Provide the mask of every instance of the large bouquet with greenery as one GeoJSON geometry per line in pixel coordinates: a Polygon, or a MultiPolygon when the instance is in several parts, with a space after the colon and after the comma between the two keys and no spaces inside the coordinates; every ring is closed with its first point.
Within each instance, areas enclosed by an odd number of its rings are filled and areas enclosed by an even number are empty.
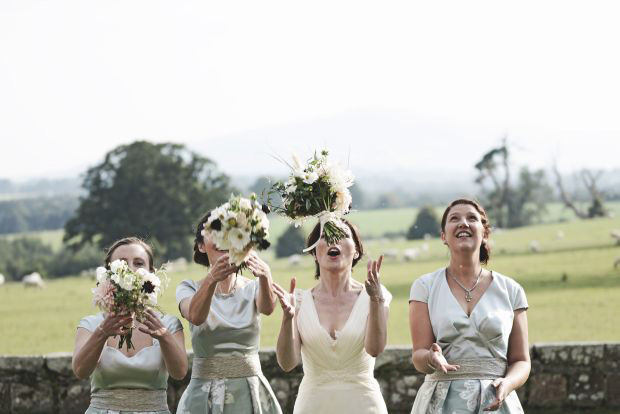
{"type": "Polygon", "coordinates": [[[209,234],[217,248],[221,250],[227,250],[229,254],[229,263],[242,267],[250,252],[254,248],[258,250],[267,249],[270,245],[268,239],[269,221],[266,214],[269,208],[258,203],[256,195],[252,193],[249,199],[231,195],[229,201],[213,210],[204,225],[203,235],[209,234]]]}
{"type": "MultiPolygon", "coordinates": [[[[169,280],[163,268],[151,273],[142,267],[133,272],[124,260],[116,260],[111,262],[109,268],[101,267],[96,268],[97,282],[97,287],[93,289],[93,303],[105,313],[130,314],[135,316],[137,320],[142,320],[145,316],[146,309],[157,308],[158,298],[167,286],[169,280]]],[[[132,339],[133,324],[126,334],[122,335],[118,345],[120,349],[125,342],[128,348],[133,348],[132,339]]]]}
{"type": "MultiPolygon", "coordinates": [[[[354,177],[351,171],[339,165],[328,161],[328,151],[323,150],[317,156],[317,152],[303,167],[295,156],[291,167],[291,173],[287,181],[276,182],[271,188],[270,194],[277,193],[282,197],[282,206],[273,206],[275,211],[289,218],[298,226],[310,217],[319,218],[321,236],[330,244],[334,243],[347,236],[347,228],[341,217],[350,211],[352,200],[349,188],[353,185],[354,177]]],[[[303,251],[311,250],[316,246],[311,246],[303,251]]]]}

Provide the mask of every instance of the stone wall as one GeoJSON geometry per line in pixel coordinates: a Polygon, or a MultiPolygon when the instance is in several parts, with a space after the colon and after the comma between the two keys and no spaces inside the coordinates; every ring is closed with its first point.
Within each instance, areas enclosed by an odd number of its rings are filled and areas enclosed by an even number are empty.
{"type": "MultiPolygon", "coordinates": [[[[527,383],[518,393],[525,408],[558,409],[568,412],[586,408],[620,408],[620,343],[561,343],[555,344],[534,345],[531,349],[532,372],[527,383]]],[[[89,402],[89,382],[76,379],[71,370],[71,358],[69,354],[52,354],[45,356],[12,356],[0,357],[0,414],[43,413],[64,414],[83,413],[89,402]]],[[[391,414],[409,413],[418,388],[423,381],[423,376],[416,373],[410,362],[410,347],[390,347],[377,360],[375,373],[391,414]]],[[[260,356],[264,374],[269,380],[283,408],[284,413],[291,413],[296,394],[303,372],[299,367],[287,375],[278,368],[273,350],[264,350],[260,356]]],[[[189,376],[183,381],[171,380],[168,392],[170,406],[175,408],[188,380],[189,376]]]]}

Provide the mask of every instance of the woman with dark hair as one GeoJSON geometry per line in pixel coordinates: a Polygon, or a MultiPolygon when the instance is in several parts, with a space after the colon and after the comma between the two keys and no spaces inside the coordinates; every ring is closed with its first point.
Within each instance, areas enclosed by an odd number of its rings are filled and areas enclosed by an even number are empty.
{"type": "Polygon", "coordinates": [[[467,199],[459,199],[452,202],[444,212],[441,223],[441,238],[450,251],[450,261],[447,267],[422,276],[413,283],[410,295],[410,327],[413,345],[413,364],[417,370],[426,374],[425,381],[418,391],[412,410],[412,414],[445,413],[479,413],[483,411],[497,411],[503,413],[522,413],[523,411],[515,390],[524,384],[530,373],[530,364],[526,310],[528,306],[523,288],[514,280],[497,272],[484,269],[482,265],[487,263],[490,257],[489,237],[490,227],[486,212],[477,202],[467,199]]]}
{"type": "Polygon", "coordinates": [[[308,238],[307,245],[312,246],[319,241],[311,253],[315,257],[317,285],[310,290],[295,290],[295,279],[291,280],[290,293],[274,283],[274,288],[283,309],[283,318],[277,345],[277,360],[282,369],[289,372],[303,361],[304,375],[294,407],[294,414],[387,413],[387,409],[376,380],[373,375],[375,357],[383,351],[386,345],[388,308],[392,295],[378,282],[382,256],[376,261],[369,260],[367,267],[367,280],[363,284],[352,278],[352,267],[356,265],[363,255],[363,246],[356,227],[344,219],[348,236],[329,246],[320,233],[320,225],[315,226],[308,238]]]}
{"type": "Polygon", "coordinates": [[[198,281],[184,280],[177,288],[176,296],[182,316],[189,321],[194,355],[191,380],[182,397],[177,408],[177,414],[185,413],[198,414],[246,413],[281,414],[281,409],[268,382],[262,373],[258,354],[259,346],[259,314],[269,315],[274,311],[276,298],[272,291],[272,279],[269,266],[253,251],[245,263],[256,279],[251,280],[240,275],[238,267],[230,264],[228,251],[218,250],[208,233],[203,232],[203,228],[209,217],[210,212],[199,221],[196,231],[194,246],[194,262],[209,268],[207,275],[198,281]]]}
{"type": "MultiPolygon", "coordinates": [[[[80,321],[77,331],[72,363],[73,370],[77,377],[84,379],[91,377],[91,402],[85,414],[106,414],[110,412],[169,414],[166,391],[168,382],[168,375],[180,380],[186,375],[188,366],[181,323],[176,317],[169,315],[159,315],[149,309],[146,320],[134,321],[130,315],[112,314],[99,314],[85,317],[80,321]],[[119,336],[127,333],[127,327],[132,323],[136,324],[138,329],[134,330],[132,336],[133,348],[118,348],[119,336]]],[[[154,271],[152,250],[150,246],[136,237],[129,237],[117,241],[108,250],[105,260],[105,267],[109,269],[111,263],[116,260],[124,260],[132,271],[142,268],[154,271]]]]}

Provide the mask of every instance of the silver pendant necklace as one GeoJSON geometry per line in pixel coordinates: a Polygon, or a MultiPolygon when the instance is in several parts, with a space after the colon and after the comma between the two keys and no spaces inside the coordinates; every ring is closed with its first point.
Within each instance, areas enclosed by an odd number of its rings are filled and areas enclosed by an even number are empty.
{"type": "Polygon", "coordinates": [[[472,298],[473,298],[471,293],[477,286],[480,280],[481,274],[483,269],[481,267],[474,284],[470,289],[468,289],[457,279],[449,272],[448,268],[446,268],[446,273],[466,292],[465,294],[465,298],[467,302],[471,302],[472,298]]]}

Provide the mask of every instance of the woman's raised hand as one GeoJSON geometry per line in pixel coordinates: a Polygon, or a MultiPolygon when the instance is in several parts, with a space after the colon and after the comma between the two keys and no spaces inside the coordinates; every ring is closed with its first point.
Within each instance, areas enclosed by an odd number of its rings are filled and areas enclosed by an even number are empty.
{"type": "Polygon", "coordinates": [[[246,264],[254,276],[258,278],[265,277],[269,277],[271,274],[270,268],[267,263],[262,260],[253,250],[246,261],[246,264]]]}
{"type": "Polygon", "coordinates": [[[284,317],[288,319],[292,319],[295,314],[295,296],[294,292],[296,284],[296,278],[293,277],[290,282],[290,289],[287,293],[281,286],[274,282],[273,285],[273,291],[278,298],[282,308],[284,317]]]}
{"type": "Polygon", "coordinates": [[[111,336],[122,335],[127,334],[132,323],[133,323],[133,319],[132,315],[128,314],[118,314],[111,312],[106,315],[102,323],[97,328],[106,338],[111,336]]]}
{"type": "Polygon", "coordinates": [[[383,298],[382,290],[379,279],[379,273],[383,258],[382,254],[377,261],[371,260],[368,261],[367,268],[368,273],[367,278],[365,282],[365,288],[368,294],[371,299],[380,300],[383,298]]]}
{"type": "Polygon", "coordinates": [[[433,343],[430,348],[429,359],[428,363],[431,368],[435,370],[439,370],[446,374],[449,371],[456,371],[461,367],[458,365],[453,365],[449,364],[443,355],[441,347],[437,343],[433,343]]]}
{"type": "Polygon", "coordinates": [[[229,254],[227,253],[218,258],[207,275],[217,282],[223,281],[231,274],[237,272],[238,266],[229,263],[229,254]]]}
{"type": "Polygon", "coordinates": [[[156,339],[160,339],[169,333],[166,327],[163,325],[161,320],[152,309],[148,309],[145,314],[145,319],[141,322],[145,326],[140,326],[138,329],[156,339]]]}

